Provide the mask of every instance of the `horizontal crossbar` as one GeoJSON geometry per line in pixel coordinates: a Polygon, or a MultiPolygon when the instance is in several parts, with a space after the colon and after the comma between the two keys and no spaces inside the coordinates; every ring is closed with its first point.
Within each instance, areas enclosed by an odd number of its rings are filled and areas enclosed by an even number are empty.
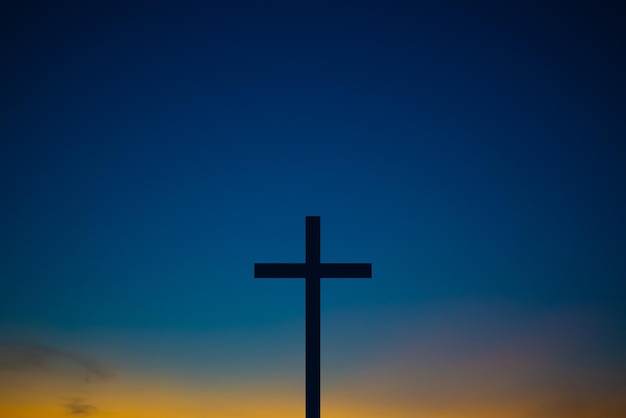
{"type": "Polygon", "coordinates": [[[255,278],[303,278],[307,277],[330,278],[372,278],[371,263],[323,263],[315,265],[309,265],[302,263],[255,263],[255,278]]]}
{"type": "Polygon", "coordinates": [[[305,278],[307,271],[305,263],[255,263],[255,278],[305,278]]]}

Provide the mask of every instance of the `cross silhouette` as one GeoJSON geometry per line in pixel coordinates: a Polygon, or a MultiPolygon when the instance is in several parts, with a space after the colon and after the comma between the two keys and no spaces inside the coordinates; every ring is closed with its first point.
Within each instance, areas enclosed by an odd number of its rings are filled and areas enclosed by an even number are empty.
{"type": "Polygon", "coordinates": [[[320,216],[306,216],[306,263],[255,263],[255,278],[305,278],[306,290],[306,403],[306,418],[320,418],[320,278],[371,278],[371,263],[320,263],[320,216]]]}

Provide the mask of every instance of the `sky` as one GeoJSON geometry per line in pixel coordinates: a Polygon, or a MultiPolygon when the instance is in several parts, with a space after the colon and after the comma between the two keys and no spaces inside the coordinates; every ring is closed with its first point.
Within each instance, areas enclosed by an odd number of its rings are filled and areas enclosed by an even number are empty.
{"type": "Polygon", "coordinates": [[[0,104],[0,417],[13,418],[80,416],[121,418],[304,417],[304,279],[253,279],[254,262],[304,262],[305,216],[321,216],[321,261],[372,263],[372,280],[322,279],[322,418],[495,418],[618,418],[626,415],[626,239],[625,10],[616,2],[364,2],[134,2],[7,2],[0,7],[1,100],[0,104]]]}

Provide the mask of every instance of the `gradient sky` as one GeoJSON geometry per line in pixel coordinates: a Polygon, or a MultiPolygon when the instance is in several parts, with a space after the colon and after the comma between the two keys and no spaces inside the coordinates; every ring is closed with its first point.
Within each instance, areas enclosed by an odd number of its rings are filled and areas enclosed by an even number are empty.
{"type": "Polygon", "coordinates": [[[322,287],[322,414],[324,418],[379,417],[410,418],[614,418],[626,416],[626,153],[625,12],[614,1],[546,5],[436,2],[220,2],[9,2],[0,9],[0,74],[4,86],[0,100],[0,416],[10,418],[78,416],[142,417],[304,417],[304,280],[253,280],[254,262],[303,262],[305,215],[321,215],[322,262],[372,262],[373,280],[324,280],[322,287]]]}

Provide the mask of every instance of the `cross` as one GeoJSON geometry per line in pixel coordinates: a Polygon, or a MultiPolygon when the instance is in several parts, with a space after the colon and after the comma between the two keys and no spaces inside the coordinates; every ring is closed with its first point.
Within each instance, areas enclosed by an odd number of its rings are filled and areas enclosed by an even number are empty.
{"type": "Polygon", "coordinates": [[[305,302],[306,306],[306,418],[320,418],[320,278],[371,278],[371,263],[320,263],[320,216],[306,216],[306,263],[255,263],[255,278],[305,278],[306,290],[305,302]]]}

